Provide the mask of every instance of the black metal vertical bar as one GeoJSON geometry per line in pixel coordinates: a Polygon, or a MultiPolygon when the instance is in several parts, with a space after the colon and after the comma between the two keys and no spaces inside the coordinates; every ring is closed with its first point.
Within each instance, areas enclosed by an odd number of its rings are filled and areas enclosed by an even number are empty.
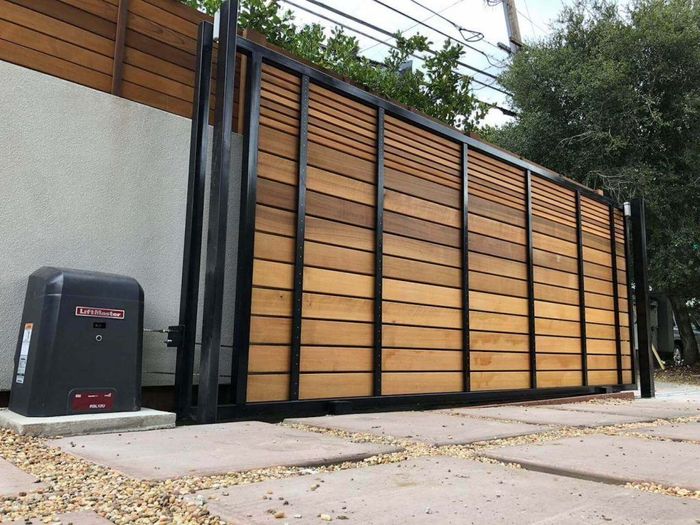
{"type": "Polygon", "coordinates": [[[624,232],[624,238],[626,265],[625,267],[626,271],[627,302],[628,312],[628,331],[631,363],[630,367],[632,372],[632,383],[637,384],[637,361],[635,358],[634,323],[634,313],[633,294],[631,278],[632,277],[631,264],[632,259],[631,250],[629,239],[630,221],[628,215],[628,205],[626,204],[624,208],[624,220],[623,224],[624,232]]]}
{"type": "Polygon", "coordinates": [[[462,322],[463,326],[462,330],[463,362],[463,389],[466,393],[471,390],[470,381],[470,345],[469,292],[469,272],[468,251],[469,247],[468,236],[468,210],[469,206],[468,173],[468,145],[463,142],[461,154],[462,184],[462,277],[462,322]]]}
{"type": "Polygon", "coordinates": [[[575,195],[576,217],[577,247],[578,280],[579,298],[579,311],[581,352],[582,386],[588,385],[587,337],[585,294],[585,278],[582,222],[581,197],[580,191],[576,191],[575,195]]]}
{"type": "Polygon", "coordinates": [[[206,267],[204,294],[202,337],[198,394],[197,419],[198,423],[210,423],[217,419],[219,359],[221,344],[221,330],[224,281],[230,170],[231,164],[231,141],[233,118],[233,105],[237,34],[236,30],[238,7],[238,0],[226,0],[221,8],[217,70],[216,99],[212,168],[211,172],[206,267]]]}
{"type": "Polygon", "coordinates": [[[199,24],[198,33],[194,92],[191,131],[187,198],[179,315],[179,323],[183,330],[180,343],[177,348],[175,379],[175,402],[177,419],[182,419],[189,416],[192,404],[193,375],[199,292],[200,270],[204,200],[207,160],[208,131],[211,83],[211,63],[213,43],[213,24],[204,21],[199,24]]]}
{"type": "Polygon", "coordinates": [[[297,216],[296,235],[293,301],[290,374],[290,401],[299,399],[301,344],[303,292],[304,260],[304,247],[306,203],[307,154],[308,134],[309,90],[309,77],[305,74],[301,79],[299,140],[298,163],[297,216]]]}
{"type": "Polygon", "coordinates": [[[529,356],[530,376],[530,384],[533,389],[537,388],[537,367],[536,344],[535,302],[534,289],[534,253],[533,240],[532,217],[532,174],[530,170],[526,170],[526,217],[527,239],[527,275],[528,297],[529,356]]]}
{"type": "Polygon", "coordinates": [[[655,397],[654,372],[654,366],[651,347],[650,318],[650,304],[647,268],[647,253],[645,215],[645,204],[643,199],[639,198],[631,200],[632,240],[635,287],[635,298],[639,368],[641,397],[646,398],[655,397]]]}
{"type": "Polygon", "coordinates": [[[623,384],[622,361],[622,351],[620,335],[619,295],[618,288],[617,261],[617,250],[615,224],[615,210],[613,206],[609,206],[610,237],[611,247],[613,296],[614,304],[615,339],[616,349],[618,380],[618,384],[623,384]]]}
{"type": "Polygon", "coordinates": [[[255,226],[259,129],[262,58],[258,53],[253,53],[247,58],[245,106],[244,138],[240,194],[240,204],[235,305],[234,320],[232,365],[233,403],[242,404],[246,402],[247,394],[248,364],[250,342],[251,308],[253,280],[255,226]]]}
{"type": "Polygon", "coordinates": [[[384,108],[377,108],[376,143],[376,208],[375,231],[375,271],[374,294],[374,340],[373,363],[373,391],[375,396],[380,396],[382,392],[382,371],[383,319],[382,312],[383,290],[383,231],[384,195],[384,108]]]}

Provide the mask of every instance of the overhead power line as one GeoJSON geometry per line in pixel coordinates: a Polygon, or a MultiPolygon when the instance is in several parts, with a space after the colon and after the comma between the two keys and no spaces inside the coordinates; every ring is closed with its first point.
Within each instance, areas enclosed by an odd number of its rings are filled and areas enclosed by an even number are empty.
{"type": "Polygon", "coordinates": [[[485,38],[484,34],[478,31],[465,28],[451,19],[443,15],[444,11],[454,6],[456,4],[453,4],[444,9],[439,12],[437,12],[431,8],[416,0],[412,0],[410,1],[417,5],[450,24],[457,29],[467,42],[471,42],[470,38],[464,37],[464,31],[471,34],[479,35],[480,37],[473,42],[483,41],[501,52],[505,52],[501,47],[485,38]]]}
{"type": "MultiPolygon", "coordinates": [[[[490,59],[499,60],[478,48],[463,40],[455,38],[444,32],[430,25],[421,22],[412,16],[407,14],[396,8],[387,4],[381,0],[371,0],[376,3],[408,19],[421,24],[424,27],[441,35],[449,40],[471,49],[485,57],[488,63],[493,67],[503,67],[503,64],[493,64],[490,59]]],[[[497,80],[497,77],[489,73],[483,72],[488,75],[497,80]]],[[[310,1],[314,1],[315,4],[315,0],[307,0],[310,1]]]]}
{"type": "Polygon", "coordinates": [[[478,31],[468,29],[442,15],[441,13],[437,12],[431,8],[424,5],[416,0],[411,0],[411,2],[447,22],[454,26],[460,33],[465,39],[468,42],[476,42],[480,41],[484,39],[484,34],[478,31]],[[464,37],[463,32],[466,32],[472,35],[471,37],[464,37]]]}
{"type": "MultiPolygon", "coordinates": [[[[393,38],[394,34],[382,28],[353,16],[346,13],[331,6],[326,5],[318,0],[305,0],[308,2],[334,13],[335,14],[362,25],[382,34],[393,38]]],[[[481,74],[494,80],[498,81],[498,77],[488,72],[461,61],[458,61],[458,64],[477,73],[481,74]]],[[[292,3],[288,0],[282,0],[288,3],[292,3]]],[[[410,18],[417,22],[421,22],[416,19],[410,18]]],[[[435,54],[436,53],[430,50],[431,54],[435,54]]],[[[505,92],[503,93],[510,95],[509,93],[505,92]]],[[[503,92],[500,88],[499,91],[503,92]]]]}
{"type": "MultiPolygon", "coordinates": [[[[383,42],[378,38],[349,26],[339,21],[300,5],[291,0],[280,0],[283,2],[315,16],[373,40],[381,44],[385,44],[394,49],[399,49],[394,44],[383,42]]],[[[350,15],[346,15],[339,11],[329,7],[328,9],[334,12],[338,12],[339,16],[343,16],[357,23],[365,26],[393,38],[391,33],[383,29],[360,20],[350,15]]],[[[514,112],[497,104],[481,100],[477,98],[478,101],[493,108],[497,109],[506,115],[513,116],[517,116],[514,112]]],[[[483,86],[510,96],[510,93],[500,88],[484,82],[472,77],[472,81],[483,86]]],[[[424,62],[425,58],[414,54],[410,55],[415,58],[424,62]]],[[[322,4],[319,3],[321,7],[327,7],[322,4]]]]}
{"type": "MultiPolygon", "coordinates": [[[[421,25],[431,19],[445,11],[465,1],[463,0],[456,0],[456,1],[447,6],[442,9],[437,13],[431,15],[424,19],[419,23],[415,23],[408,27],[401,29],[401,33],[412,30],[416,27],[421,25]]],[[[362,49],[361,51],[365,52],[379,45],[379,43],[376,43],[362,49]]],[[[394,38],[392,37],[385,40],[381,42],[385,44],[394,38]]]]}

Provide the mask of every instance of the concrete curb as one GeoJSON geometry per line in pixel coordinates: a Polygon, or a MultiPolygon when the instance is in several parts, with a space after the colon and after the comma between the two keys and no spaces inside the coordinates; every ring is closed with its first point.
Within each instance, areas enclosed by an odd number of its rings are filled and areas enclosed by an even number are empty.
{"type": "Polygon", "coordinates": [[[21,435],[26,435],[46,437],[71,436],[89,434],[138,431],[171,428],[175,426],[175,414],[146,408],[142,408],[139,412],[123,412],[45,417],[26,417],[6,409],[0,409],[0,428],[7,428],[21,435]]]}

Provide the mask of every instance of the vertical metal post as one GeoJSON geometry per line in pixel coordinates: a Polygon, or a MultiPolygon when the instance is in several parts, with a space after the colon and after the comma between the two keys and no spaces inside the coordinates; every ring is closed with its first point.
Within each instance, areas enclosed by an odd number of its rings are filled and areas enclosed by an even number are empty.
{"type": "Polygon", "coordinates": [[[635,297],[640,384],[641,396],[645,398],[655,397],[654,374],[654,363],[652,358],[650,324],[650,304],[647,268],[647,253],[645,215],[645,204],[642,198],[631,200],[632,240],[635,287],[635,297]]]}
{"type": "Polygon", "coordinates": [[[527,240],[527,275],[528,297],[528,316],[529,338],[529,356],[530,378],[530,385],[532,389],[537,388],[537,367],[536,344],[535,302],[534,295],[534,270],[533,266],[534,256],[532,218],[532,174],[530,170],[526,170],[526,218],[527,240]]]}
{"type": "Polygon", "coordinates": [[[309,78],[306,74],[301,77],[300,121],[298,162],[297,215],[294,278],[291,350],[290,377],[290,401],[299,399],[301,339],[303,295],[304,253],[307,162],[308,126],[309,98],[309,78]]]}
{"type": "Polygon", "coordinates": [[[377,107],[376,170],[376,209],[375,232],[375,271],[374,294],[374,340],[373,363],[373,394],[379,397],[382,393],[382,363],[383,325],[382,309],[383,293],[383,229],[384,195],[384,109],[377,107]]]}
{"type": "Polygon", "coordinates": [[[212,170],[211,174],[206,267],[204,294],[202,337],[197,412],[197,422],[202,423],[215,422],[217,415],[219,363],[224,281],[230,170],[231,162],[231,143],[237,34],[236,30],[238,7],[238,0],[227,0],[222,5],[221,10],[217,70],[216,99],[212,170]]]}
{"type": "Polygon", "coordinates": [[[615,208],[611,205],[609,208],[610,237],[611,247],[613,296],[614,304],[615,339],[616,349],[618,380],[618,384],[623,384],[622,361],[622,351],[620,335],[619,295],[618,288],[617,261],[617,250],[615,224],[615,208]]]}
{"type": "Polygon", "coordinates": [[[188,417],[192,404],[193,373],[199,292],[203,215],[205,185],[207,161],[208,129],[211,83],[211,63],[213,43],[213,24],[204,21],[199,24],[191,130],[187,201],[180,300],[179,323],[182,328],[182,337],[177,349],[175,380],[175,396],[176,414],[179,420],[188,417]]]}
{"type": "Polygon", "coordinates": [[[462,274],[462,321],[463,325],[462,329],[463,363],[463,389],[466,393],[471,390],[470,381],[470,322],[469,315],[470,311],[469,306],[469,259],[468,224],[469,193],[468,186],[468,145],[463,142],[461,155],[462,181],[462,274]]]}
{"type": "Polygon", "coordinates": [[[582,384],[584,386],[588,385],[587,337],[586,313],[585,298],[585,280],[584,259],[583,238],[582,221],[581,198],[580,190],[575,192],[576,220],[577,246],[578,283],[579,295],[579,310],[580,332],[581,356],[582,384]]]}
{"type": "Polygon", "coordinates": [[[240,203],[234,323],[232,365],[233,403],[238,404],[245,403],[247,395],[248,363],[250,342],[251,308],[253,280],[255,227],[255,217],[257,194],[257,176],[260,106],[260,92],[262,68],[262,59],[258,53],[253,53],[247,60],[245,105],[243,158],[241,176],[240,203]]]}
{"type": "Polygon", "coordinates": [[[637,359],[635,359],[635,352],[634,329],[635,324],[634,317],[634,311],[633,292],[631,279],[633,273],[631,265],[633,257],[631,253],[631,248],[629,240],[629,233],[631,226],[628,213],[629,211],[629,202],[624,205],[624,224],[623,222],[626,266],[627,286],[628,327],[632,377],[632,383],[637,384],[637,359]]]}

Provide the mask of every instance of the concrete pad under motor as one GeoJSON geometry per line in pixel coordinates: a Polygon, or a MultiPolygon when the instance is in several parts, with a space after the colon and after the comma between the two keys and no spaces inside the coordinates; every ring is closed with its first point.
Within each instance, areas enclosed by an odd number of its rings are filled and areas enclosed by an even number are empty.
{"type": "Polygon", "coordinates": [[[500,461],[517,463],[528,469],[611,483],[648,482],[700,491],[700,445],[621,436],[589,435],[533,444],[499,448],[489,452],[485,455],[500,461]]]}
{"type": "Polygon", "coordinates": [[[509,405],[505,406],[477,408],[462,408],[445,410],[446,413],[450,413],[473,417],[484,417],[522,422],[526,423],[558,426],[591,427],[632,423],[648,420],[645,418],[640,418],[616,414],[606,414],[575,411],[568,412],[548,407],[530,407],[509,405]]]}
{"type": "Polygon", "coordinates": [[[298,423],[322,428],[335,429],[358,433],[366,433],[408,439],[412,441],[423,442],[435,445],[464,444],[487,440],[530,434],[545,431],[548,427],[519,423],[508,423],[484,420],[474,420],[437,411],[432,412],[393,412],[366,414],[357,414],[287,419],[287,423],[298,423]]]}
{"type": "Polygon", "coordinates": [[[700,511],[700,501],[687,500],[596,483],[449,457],[431,458],[425,457],[405,462],[276,480],[205,491],[189,498],[203,500],[208,510],[231,523],[244,523],[254,525],[288,523],[314,525],[328,521],[380,525],[409,524],[504,524],[551,523],[559,525],[590,524],[667,524],[670,518],[675,524],[695,524],[700,511]]]}
{"type": "Polygon", "coordinates": [[[700,413],[693,404],[684,408],[677,405],[669,405],[668,407],[656,404],[652,405],[637,401],[628,403],[613,403],[609,404],[595,403],[591,403],[571,404],[552,406],[552,408],[558,410],[587,412],[603,414],[613,414],[630,416],[638,418],[640,420],[652,421],[658,419],[671,419],[683,417],[689,417],[700,416],[700,413]]]}
{"type": "Polygon", "coordinates": [[[658,437],[681,441],[695,441],[700,442],[700,422],[696,422],[692,423],[681,423],[677,424],[660,426],[648,429],[638,430],[638,432],[658,437]]]}
{"type": "MultiPolygon", "coordinates": [[[[60,522],[61,524],[84,525],[110,525],[112,522],[91,511],[81,511],[79,512],[75,512],[57,515],[55,520],[49,523],[53,523],[60,522]]],[[[39,518],[27,518],[29,519],[10,522],[10,525],[42,525],[46,522],[39,518]]]]}
{"type": "Polygon", "coordinates": [[[30,492],[42,487],[43,485],[37,483],[37,478],[23,471],[4,459],[0,458],[0,497],[14,496],[21,492],[30,492]]]}
{"type": "Polygon", "coordinates": [[[174,413],[160,411],[146,408],[136,412],[121,412],[45,417],[26,417],[6,409],[0,410],[0,428],[8,428],[19,434],[48,437],[77,435],[112,432],[125,432],[141,430],[149,430],[175,427],[176,417],[174,413]]]}
{"type": "Polygon", "coordinates": [[[53,443],[66,452],[117,470],[131,477],[143,479],[161,479],[186,476],[205,476],[277,466],[314,466],[339,462],[361,460],[372,455],[397,451],[398,447],[393,447],[363,443],[353,443],[334,437],[291,429],[282,426],[259,422],[239,422],[208,425],[180,427],[173,429],[126,434],[112,434],[59,439],[53,443]]]}

